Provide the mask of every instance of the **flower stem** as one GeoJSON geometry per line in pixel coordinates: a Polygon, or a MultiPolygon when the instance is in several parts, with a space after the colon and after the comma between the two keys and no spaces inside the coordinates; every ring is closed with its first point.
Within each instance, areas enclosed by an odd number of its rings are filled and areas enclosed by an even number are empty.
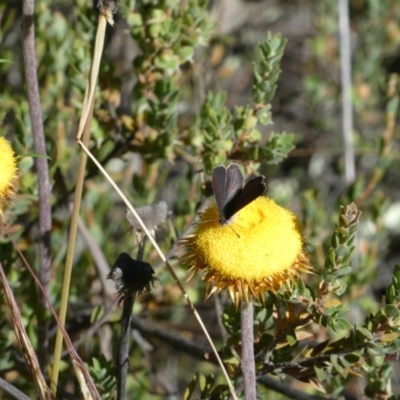
{"type": "Polygon", "coordinates": [[[257,396],[256,387],[255,360],[254,359],[254,346],[253,323],[253,304],[250,302],[242,301],[241,310],[241,327],[242,349],[242,371],[244,380],[245,394],[246,400],[256,400],[257,396]]]}
{"type": "MultiPolygon", "coordinates": [[[[123,308],[121,320],[121,330],[118,353],[117,364],[117,400],[125,400],[126,396],[126,381],[129,368],[129,340],[131,332],[132,311],[137,292],[132,292],[126,291],[124,294],[123,308]]],[[[137,260],[142,260],[144,255],[144,248],[146,237],[143,237],[139,243],[139,246],[137,256],[137,260]]]]}
{"type": "Polygon", "coordinates": [[[126,395],[126,383],[127,375],[129,368],[129,341],[131,329],[132,310],[134,302],[136,296],[136,292],[126,292],[124,296],[123,309],[121,321],[121,332],[120,336],[118,356],[117,365],[117,400],[124,400],[126,395]]]}

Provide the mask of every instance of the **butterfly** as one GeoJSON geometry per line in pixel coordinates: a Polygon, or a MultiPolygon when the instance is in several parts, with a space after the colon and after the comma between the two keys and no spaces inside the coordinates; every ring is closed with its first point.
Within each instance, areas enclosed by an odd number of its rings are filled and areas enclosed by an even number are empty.
{"type": "Polygon", "coordinates": [[[219,221],[222,226],[226,225],[230,219],[235,214],[265,192],[266,186],[264,182],[264,176],[259,176],[250,180],[243,186],[243,177],[238,165],[233,163],[226,168],[225,166],[221,165],[215,167],[212,172],[212,183],[214,194],[220,217],[219,221]]]}

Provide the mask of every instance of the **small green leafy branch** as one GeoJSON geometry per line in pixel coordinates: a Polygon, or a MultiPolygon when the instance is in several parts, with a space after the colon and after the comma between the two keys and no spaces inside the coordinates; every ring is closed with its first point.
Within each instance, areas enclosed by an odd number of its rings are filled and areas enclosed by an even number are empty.
{"type": "Polygon", "coordinates": [[[203,149],[201,155],[206,171],[210,172],[214,166],[228,159],[238,159],[248,163],[255,163],[266,162],[270,164],[276,164],[282,161],[293,148],[293,135],[284,133],[279,134],[272,132],[266,144],[262,148],[260,145],[262,134],[258,127],[265,127],[272,124],[271,111],[271,101],[275,93],[277,80],[281,71],[279,65],[284,52],[286,41],[280,34],[268,35],[267,40],[259,46],[259,60],[254,65],[254,75],[252,93],[253,104],[245,106],[235,106],[231,112],[225,105],[226,94],[221,92],[217,93],[208,93],[195,128],[192,133],[193,136],[203,136],[203,149]]]}

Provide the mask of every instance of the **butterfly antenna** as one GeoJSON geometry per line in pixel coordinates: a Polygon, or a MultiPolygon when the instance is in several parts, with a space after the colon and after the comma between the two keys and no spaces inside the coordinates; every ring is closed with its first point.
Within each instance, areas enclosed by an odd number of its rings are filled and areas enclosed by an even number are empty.
{"type": "MultiPolygon", "coordinates": [[[[237,236],[239,239],[240,237],[241,236],[237,233],[229,222],[227,222],[227,224],[230,228],[237,236]]],[[[222,229],[222,226],[221,227],[222,229]]]]}

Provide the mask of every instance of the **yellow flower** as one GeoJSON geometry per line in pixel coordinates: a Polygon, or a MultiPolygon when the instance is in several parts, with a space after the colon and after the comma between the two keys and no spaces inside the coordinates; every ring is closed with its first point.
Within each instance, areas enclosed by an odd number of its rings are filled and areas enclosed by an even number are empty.
{"type": "Polygon", "coordinates": [[[266,290],[277,292],[288,279],[292,280],[301,272],[310,272],[311,268],[304,252],[304,243],[296,216],[291,212],[279,206],[272,200],[265,197],[258,197],[235,215],[227,225],[221,226],[218,220],[219,216],[216,204],[212,204],[201,216],[192,236],[181,240],[188,250],[182,258],[185,262],[192,266],[193,274],[200,270],[206,270],[203,279],[207,280],[207,294],[227,288],[233,301],[237,306],[243,298],[249,303],[251,296],[263,301],[266,290]]]}
{"type": "Polygon", "coordinates": [[[5,204],[9,202],[12,197],[15,193],[16,188],[18,180],[17,171],[17,162],[15,154],[9,142],[4,138],[0,136],[0,215],[3,216],[3,208],[5,204]]]}

